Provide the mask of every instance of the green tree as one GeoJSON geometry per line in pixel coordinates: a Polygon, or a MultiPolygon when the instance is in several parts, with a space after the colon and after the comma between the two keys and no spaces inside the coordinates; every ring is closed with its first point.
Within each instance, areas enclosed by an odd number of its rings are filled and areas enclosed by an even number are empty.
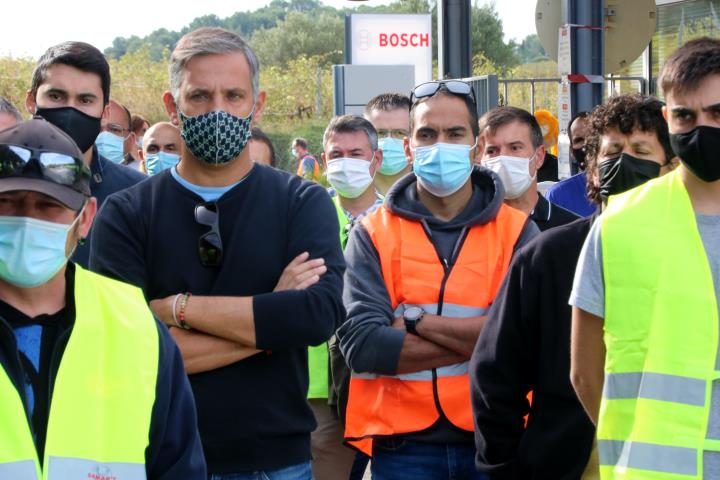
{"type": "MultiPolygon", "coordinates": [[[[120,59],[109,59],[112,79],[111,97],[128,108],[133,113],[142,114],[151,124],[160,121],[164,121],[168,119],[162,100],[163,93],[169,89],[169,82],[167,61],[153,61],[150,46],[145,47],[133,52],[124,54],[120,59]]],[[[167,50],[161,55],[167,58],[167,50]]]]}
{"type": "Polygon", "coordinates": [[[317,17],[306,13],[290,12],[283,21],[279,22],[276,27],[270,29],[256,31],[251,38],[250,42],[253,49],[258,56],[262,64],[269,65],[283,66],[291,60],[305,55],[321,57],[326,64],[341,63],[344,40],[344,21],[336,15],[324,13],[317,17]]]}
{"type": "Polygon", "coordinates": [[[525,37],[521,43],[516,48],[516,53],[521,63],[527,63],[548,60],[548,57],[541,43],[537,34],[532,34],[525,37]]]}
{"type": "Polygon", "coordinates": [[[36,63],[32,58],[18,58],[0,57],[0,95],[6,98],[21,112],[29,116],[25,110],[25,103],[26,93],[30,88],[32,72],[36,63]]]}
{"type": "Polygon", "coordinates": [[[502,73],[518,64],[518,59],[514,51],[514,42],[505,43],[503,37],[504,36],[502,23],[495,8],[494,4],[478,6],[477,0],[473,5],[471,25],[472,33],[472,52],[474,56],[481,52],[489,60],[500,69],[502,73]]]}

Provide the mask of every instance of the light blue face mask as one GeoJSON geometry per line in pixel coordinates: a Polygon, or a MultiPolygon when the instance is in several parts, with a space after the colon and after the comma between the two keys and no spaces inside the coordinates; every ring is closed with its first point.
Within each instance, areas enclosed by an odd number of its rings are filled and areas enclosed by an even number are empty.
{"type": "Polygon", "coordinates": [[[70,225],[51,222],[25,217],[0,216],[0,278],[18,287],[27,288],[35,287],[43,284],[50,280],[67,263],[66,246],[68,234],[80,217],[79,213],[77,218],[70,225]]]}
{"type": "Polygon", "coordinates": [[[157,174],[178,164],[180,160],[180,156],[176,154],[160,151],[153,154],[146,154],[146,168],[149,176],[157,174]]]}
{"type": "Polygon", "coordinates": [[[472,165],[470,159],[470,152],[475,145],[437,143],[432,145],[415,148],[415,156],[413,164],[413,170],[421,185],[432,194],[438,197],[446,197],[456,192],[466,183],[472,171],[472,165]]]}
{"type": "Polygon", "coordinates": [[[383,152],[383,156],[381,166],[378,173],[389,176],[395,175],[403,170],[408,164],[405,155],[403,141],[401,140],[390,137],[386,137],[379,140],[379,147],[383,152]]]}
{"type": "Polygon", "coordinates": [[[98,149],[99,154],[106,158],[114,163],[120,164],[124,159],[124,139],[109,132],[101,132],[98,136],[95,142],[98,149]]]}

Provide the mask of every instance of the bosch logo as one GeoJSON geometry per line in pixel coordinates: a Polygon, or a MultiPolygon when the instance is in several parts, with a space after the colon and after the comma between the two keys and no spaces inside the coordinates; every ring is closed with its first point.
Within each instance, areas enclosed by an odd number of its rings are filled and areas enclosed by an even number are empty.
{"type": "Polygon", "coordinates": [[[429,47],[430,43],[430,33],[379,33],[379,47],[429,47]]]}

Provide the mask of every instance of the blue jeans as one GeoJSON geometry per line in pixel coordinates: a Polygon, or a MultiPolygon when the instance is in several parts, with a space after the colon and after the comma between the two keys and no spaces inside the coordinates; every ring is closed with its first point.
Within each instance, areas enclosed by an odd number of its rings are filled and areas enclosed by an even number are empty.
{"type": "Polygon", "coordinates": [[[373,455],[371,463],[372,480],[489,480],[486,474],[476,471],[474,462],[476,453],[474,445],[458,444],[434,444],[415,442],[404,440],[389,439],[376,441],[373,446],[373,455]]]}
{"type": "Polygon", "coordinates": [[[270,471],[258,471],[241,473],[219,474],[211,474],[208,480],[313,480],[312,473],[311,464],[309,461],[303,463],[270,471]]]}

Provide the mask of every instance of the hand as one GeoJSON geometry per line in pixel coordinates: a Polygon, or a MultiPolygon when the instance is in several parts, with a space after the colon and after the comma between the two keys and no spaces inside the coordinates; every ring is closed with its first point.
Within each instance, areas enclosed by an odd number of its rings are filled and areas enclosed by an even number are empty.
{"type": "Polygon", "coordinates": [[[391,326],[396,329],[403,331],[406,331],[406,328],[403,315],[395,318],[391,326]]]}
{"type": "Polygon", "coordinates": [[[174,300],[177,295],[172,295],[161,299],[154,299],[149,302],[149,307],[158,319],[163,323],[169,325],[176,326],[173,316],[173,311],[172,311],[174,300]]]}
{"type": "Polygon", "coordinates": [[[320,278],[327,270],[323,258],[308,260],[309,252],[303,252],[290,262],[285,268],[276,286],[273,291],[275,292],[289,290],[303,290],[318,282],[320,278]]]}

